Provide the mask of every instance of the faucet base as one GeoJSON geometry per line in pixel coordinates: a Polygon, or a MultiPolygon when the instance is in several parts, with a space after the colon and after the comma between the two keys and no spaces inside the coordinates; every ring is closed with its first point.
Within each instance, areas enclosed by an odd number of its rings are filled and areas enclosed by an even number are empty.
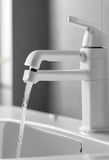
{"type": "Polygon", "coordinates": [[[80,126],[79,129],[81,132],[94,133],[109,133],[109,128],[105,129],[106,128],[102,129],[92,129],[87,126],[80,126]]]}

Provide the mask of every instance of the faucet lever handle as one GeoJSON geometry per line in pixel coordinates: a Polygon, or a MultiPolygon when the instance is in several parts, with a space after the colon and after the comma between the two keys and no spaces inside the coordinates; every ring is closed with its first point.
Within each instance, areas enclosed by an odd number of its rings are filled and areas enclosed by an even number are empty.
{"type": "Polygon", "coordinates": [[[101,31],[97,28],[92,25],[88,22],[84,20],[73,16],[69,16],[69,23],[73,23],[73,24],[81,27],[85,29],[85,33],[83,38],[82,47],[95,48],[100,48],[106,46],[105,43],[106,42],[105,39],[103,32],[101,31]]]}
{"type": "Polygon", "coordinates": [[[86,28],[90,30],[90,32],[92,28],[95,28],[93,27],[89,24],[89,23],[84,20],[73,16],[69,16],[69,23],[73,23],[73,24],[81,26],[82,28],[86,28]]]}

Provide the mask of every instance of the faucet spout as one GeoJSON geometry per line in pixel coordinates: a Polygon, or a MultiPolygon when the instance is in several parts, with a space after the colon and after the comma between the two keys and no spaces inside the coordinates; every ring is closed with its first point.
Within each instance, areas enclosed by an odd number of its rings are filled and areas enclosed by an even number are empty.
{"type": "Polygon", "coordinates": [[[80,58],[84,59],[85,56],[83,56],[85,55],[79,52],[81,51],[77,50],[72,50],[74,51],[66,50],[36,50],[32,52],[31,52],[27,58],[26,59],[25,64],[26,66],[30,66],[32,68],[39,69],[42,62],[45,61],[52,61],[50,62],[57,61],[55,62],[64,61],[71,61],[75,59],[80,58]]]}
{"type": "Polygon", "coordinates": [[[25,82],[33,82],[34,84],[39,82],[40,81],[65,81],[80,80],[88,80],[89,78],[89,72],[88,70],[84,70],[79,69],[75,70],[37,70],[37,72],[36,72],[29,70],[25,70],[24,74],[23,79],[25,82]]]}

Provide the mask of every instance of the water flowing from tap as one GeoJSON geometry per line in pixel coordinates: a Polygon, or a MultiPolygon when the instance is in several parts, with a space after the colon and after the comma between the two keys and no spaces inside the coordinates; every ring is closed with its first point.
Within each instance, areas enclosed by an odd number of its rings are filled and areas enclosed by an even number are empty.
{"type": "Polygon", "coordinates": [[[26,116],[26,112],[29,100],[32,88],[33,84],[34,83],[28,82],[27,83],[25,89],[23,102],[22,105],[22,110],[21,121],[19,129],[19,133],[17,143],[16,154],[16,158],[19,158],[21,154],[23,140],[24,132],[25,122],[26,116]]]}

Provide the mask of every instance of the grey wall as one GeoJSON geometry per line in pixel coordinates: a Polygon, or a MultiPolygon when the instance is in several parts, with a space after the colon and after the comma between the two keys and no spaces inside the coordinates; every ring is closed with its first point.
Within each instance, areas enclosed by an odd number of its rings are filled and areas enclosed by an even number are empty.
{"type": "MultiPolygon", "coordinates": [[[[40,0],[13,0],[13,104],[16,105],[21,105],[23,97],[24,87],[24,83],[22,80],[22,78],[24,70],[24,62],[27,56],[31,51],[39,49],[48,49],[48,40],[49,42],[48,32],[49,28],[48,23],[48,17],[49,19],[48,12],[48,1],[40,0]]],[[[30,101],[29,108],[37,109],[48,110],[48,98],[49,90],[48,83],[40,82],[32,91],[31,99],[30,101]]],[[[46,67],[46,64],[42,64],[45,65],[46,67]]]]}

